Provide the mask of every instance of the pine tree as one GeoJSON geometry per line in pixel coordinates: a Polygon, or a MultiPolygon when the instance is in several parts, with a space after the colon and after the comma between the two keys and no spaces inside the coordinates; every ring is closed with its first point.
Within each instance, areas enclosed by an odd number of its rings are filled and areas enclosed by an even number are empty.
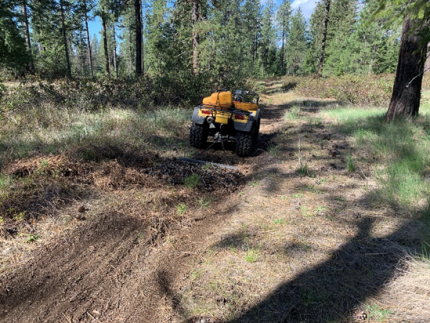
{"type": "Polygon", "coordinates": [[[430,19],[430,7],[427,1],[420,0],[414,1],[384,1],[378,0],[379,7],[376,13],[381,17],[386,18],[390,23],[395,19],[403,19],[403,24],[401,42],[395,80],[390,105],[384,119],[389,122],[399,118],[411,118],[417,115],[419,111],[421,90],[428,44],[430,37],[430,32],[428,26],[430,19]]]}
{"type": "Polygon", "coordinates": [[[135,26],[135,51],[136,55],[135,66],[135,71],[138,76],[143,74],[143,37],[143,32],[142,9],[142,4],[140,0],[134,0],[134,5],[135,23],[134,28],[135,26]]]}
{"type": "Polygon", "coordinates": [[[95,76],[98,76],[102,74],[104,70],[103,63],[103,54],[102,52],[100,43],[96,35],[93,35],[92,39],[91,40],[91,49],[92,53],[91,54],[94,73],[95,76]]]}
{"type": "Polygon", "coordinates": [[[272,19],[274,16],[274,4],[272,0],[269,0],[263,10],[261,24],[262,24],[261,31],[261,38],[259,43],[260,47],[259,50],[261,62],[261,76],[265,76],[271,74],[276,70],[275,61],[275,57],[272,53],[276,52],[276,31],[273,24],[272,19]]]}
{"type": "Polygon", "coordinates": [[[255,77],[257,72],[256,70],[257,64],[258,54],[258,50],[260,43],[262,11],[262,7],[259,0],[246,0],[243,7],[242,12],[242,16],[243,28],[241,32],[242,33],[241,37],[243,41],[244,50],[243,63],[243,68],[247,77],[255,77]]]}
{"type": "Polygon", "coordinates": [[[0,66],[15,69],[23,69],[30,60],[30,56],[26,49],[26,43],[24,37],[20,34],[16,19],[19,15],[15,10],[19,4],[11,0],[5,0],[0,3],[0,66]]]}
{"type": "Polygon", "coordinates": [[[313,12],[309,21],[309,33],[310,41],[309,48],[306,54],[304,65],[303,69],[305,74],[316,74],[318,70],[318,66],[321,55],[321,47],[323,36],[324,27],[325,11],[324,1],[319,1],[316,6],[313,12]]]}
{"type": "Polygon", "coordinates": [[[109,4],[108,0],[101,0],[98,2],[98,6],[95,12],[98,17],[99,15],[102,25],[102,38],[104,58],[104,68],[105,72],[109,78],[111,76],[110,67],[110,57],[108,47],[108,27],[110,14],[109,13],[109,4]]]}
{"type": "Polygon", "coordinates": [[[71,63],[70,58],[72,33],[78,29],[80,24],[77,21],[77,16],[75,16],[75,7],[72,2],[65,0],[31,0],[30,5],[32,12],[31,26],[34,41],[38,44],[38,55],[36,63],[39,65],[38,70],[44,74],[48,74],[51,76],[71,76],[71,63]]]}
{"type": "Polygon", "coordinates": [[[24,31],[26,46],[29,57],[29,60],[28,69],[30,73],[34,73],[34,65],[32,51],[29,22],[29,10],[27,0],[21,0],[21,8],[22,14],[21,16],[22,24],[24,31]]]}
{"type": "Polygon", "coordinates": [[[118,65],[119,73],[121,75],[127,75],[132,76],[135,72],[135,60],[136,56],[135,49],[135,29],[136,31],[135,22],[135,15],[134,10],[131,6],[127,6],[124,11],[122,15],[118,18],[118,27],[120,28],[120,32],[118,33],[118,37],[120,41],[119,48],[119,54],[121,58],[118,65]]]}
{"type": "Polygon", "coordinates": [[[394,72],[396,67],[397,55],[399,44],[397,38],[400,36],[397,31],[396,24],[391,24],[388,30],[384,25],[384,20],[380,19],[369,22],[373,14],[377,9],[377,4],[375,0],[368,0],[360,13],[360,18],[355,26],[351,44],[352,51],[358,55],[355,64],[355,69],[349,69],[348,73],[357,73],[364,74],[390,72],[394,72]]]}
{"type": "MultiPolygon", "coordinates": [[[[396,76],[389,108],[385,116],[385,120],[390,122],[398,118],[410,118],[418,115],[420,104],[421,89],[427,50],[427,45],[423,40],[421,34],[425,34],[426,27],[421,24],[418,19],[412,19],[408,13],[404,21],[402,33],[402,37],[396,76]]],[[[430,18],[430,15],[426,17],[430,18]]]]}
{"type": "Polygon", "coordinates": [[[285,44],[288,36],[291,13],[292,13],[290,1],[284,0],[283,1],[278,9],[276,17],[279,31],[280,35],[281,46],[280,53],[280,74],[283,75],[286,73],[285,50],[285,44]]]}
{"type": "Polygon", "coordinates": [[[325,57],[324,74],[333,75],[341,75],[347,72],[352,55],[356,56],[356,53],[351,50],[350,41],[350,37],[354,30],[357,14],[357,0],[332,0],[330,10],[330,18],[327,30],[327,43],[325,57]]]}
{"type": "Polygon", "coordinates": [[[325,13],[322,34],[321,46],[321,50],[318,67],[318,77],[321,77],[322,75],[323,66],[325,57],[325,50],[327,38],[328,24],[329,20],[330,10],[331,0],[324,0],[325,13]]]}
{"type": "Polygon", "coordinates": [[[167,4],[165,0],[152,0],[149,11],[146,14],[145,34],[146,44],[146,64],[149,66],[148,71],[151,73],[161,73],[165,65],[166,56],[164,51],[171,45],[166,43],[165,33],[167,4]]]}
{"type": "Polygon", "coordinates": [[[304,63],[308,46],[306,38],[306,22],[300,8],[299,8],[293,16],[292,15],[289,37],[287,45],[287,73],[294,75],[300,75],[304,73],[303,68],[304,63]]]}
{"type": "Polygon", "coordinates": [[[83,40],[82,44],[86,49],[86,57],[87,65],[85,69],[86,70],[88,69],[91,76],[93,77],[94,75],[93,62],[90,36],[89,31],[88,22],[93,19],[91,13],[95,6],[95,0],[77,0],[75,14],[80,21],[79,32],[85,32],[84,40],[83,40]]]}

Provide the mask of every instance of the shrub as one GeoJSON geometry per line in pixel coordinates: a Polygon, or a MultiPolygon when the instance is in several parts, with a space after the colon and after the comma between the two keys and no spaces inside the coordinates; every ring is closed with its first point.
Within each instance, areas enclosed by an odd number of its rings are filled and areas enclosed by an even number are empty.
{"type": "Polygon", "coordinates": [[[244,86],[244,81],[227,76],[220,80],[214,81],[210,75],[201,74],[197,77],[190,73],[178,71],[167,75],[159,75],[117,79],[102,77],[95,79],[59,79],[52,83],[36,79],[30,84],[22,85],[9,89],[2,99],[3,88],[0,81],[0,106],[5,106],[15,109],[23,109],[36,108],[47,104],[58,105],[64,108],[82,111],[99,111],[107,107],[122,108],[141,108],[151,106],[179,105],[188,107],[193,106],[201,102],[202,98],[210,94],[216,88],[227,88],[231,89],[244,86]]]}
{"type": "Polygon", "coordinates": [[[332,98],[345,103],[349,103],[354,105],[371,106],[384,106],[388,105],[391,95],[394,79],[394,75],[390,74],[384,75],[364,75],[360,76],[352,75],[346,75],[338,77],[319,78],[311,77],[300,77],[293,78],[290,76],[283,79],[283,88],[294,88],[297,92],[306,97],[321,98],[332,98]]]}

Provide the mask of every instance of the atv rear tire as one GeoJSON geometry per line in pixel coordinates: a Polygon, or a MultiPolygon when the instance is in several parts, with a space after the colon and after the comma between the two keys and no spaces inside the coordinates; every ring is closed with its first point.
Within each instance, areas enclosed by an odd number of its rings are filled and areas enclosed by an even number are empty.
{"type": "Polygon", "coordinates": [[[201,125],[194,123],[193,122],[190,131],[190,136],[189,138],[191,147],[192,146],[200,149],[204,147],[207,141],[208,137],[209,130],[209,126],[205,121],[205,123],[201,125]]]}
{"type": "Polygon", "coordinates": [[[236,154],[241,157],[245,157],[249,156],[253,153],[254,149],[254,133],[252,132],[237,132],[236,135],[236,154]]]}
{"type": "Polygon", "coordinates": [[[260,124],[260,120],[259,118],[256,124],[255,129],[253,131],[253,144],[255,147],[258,141],[259,135],[260,124]]]}

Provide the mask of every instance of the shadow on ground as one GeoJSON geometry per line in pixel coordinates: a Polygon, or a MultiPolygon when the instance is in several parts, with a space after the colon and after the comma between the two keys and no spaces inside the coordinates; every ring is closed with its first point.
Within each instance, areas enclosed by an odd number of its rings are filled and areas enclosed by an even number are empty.
{"type": "MultiPolygon", "coordinates": [[[[347,322],[354,321],[354,312],[358,309],[363,309],[368,300],[382,291],[386,285],[399,274],[399,270],[404,269],[406,259],[415,254],[420,255],[422,243],[428,243],[429,237],[428,231],[430,215],[428,207],[420,212],[412,209],[405,210],[406,206],[396,203],[394,199],[387,199],[382,201],[385,205],[389,205],[397,210],[406,211],[413,216],[408,220],[404,220],[402,225],[394,232],[381,237],[374,237],[372,231],[376,218],[369,216],[347,220],[357,226],[358,233],[346,243],[332,251],[328,260],[301,273],[292,279],[284,282],[262,301],[246,310],[233,319],[223,322],[227,323],[262,322],[347,322]]],[[[351,135],[357,127],[365,131],[370,131],[379,135],[379,145],[390,139],[384,136],[384,132],[375,118],[367,118],[361,122],[350,123],[346,128],[341,126],[333,127],[332,132],[347,135],[351,135]]],[[[374,195],[376,191],[369,191],[356,205],[364,205],[369,201],[369,197],[374,195]]],[[[326,194],[326,199],[334,201],[339,200],[335,192],[321,192],[326,194]]],[[[287,174],[277,173],[278,181],[290,179],[295,174],[287,174]]],[[[230,246],[233,237],[226,237],[227,240],[218,243],[217,247],[230,246]]],[[[405,150],[403,142],[396,142],[392,148],[396,151],[405,150]]],[[[413,147],[408,147],[407,154],[414,156],[416,152],[413,147]]],[[[266,187],[267,193],[272,193],[277,188],[270,185],[266,187]]],[[[240,243],[240,232],[235,239],[240,243]]],[[[369,163],[376,162],[372,159],[369,163]]],[[[320,135],[317,131],[314,135],[320,135]]],[[[340,185],[341,189],[346,189],[340,185]]]]}
{"type": "Polygon", "coordinates": [[[398,269],[402,267],[406,254],[401,245],[396,241],[399,237],[403,237],[403,232],[409,232],[408,228],[412,223],[408,222],[396,232],[383,238],[371,239],[371,232],[373,221],[370,217],[358,222],[359,233],[348,242],[332,253],[329,260],[300,274],[292,280],[282,284],[263,301],[247,310],[240,316],[228,322],[306,322],[351,321],[353,311],[365,303],[368,298],[377,294],[396,274],[398,269]]]}

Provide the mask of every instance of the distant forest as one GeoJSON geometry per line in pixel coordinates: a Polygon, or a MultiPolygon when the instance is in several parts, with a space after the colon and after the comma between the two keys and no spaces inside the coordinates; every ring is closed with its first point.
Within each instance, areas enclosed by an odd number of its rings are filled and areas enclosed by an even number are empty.
{"type": "Polygon", "coordinates": [[[168,1],[164,0],[98,0],[2,0],[0,7],[0,71],[4,78],[35,74],[43,77],[54,78],[71,77],[75,78],[102,77],[120,78],[143,74],[148,76],[169,74],[193,76],[202,75],[215,79],[232,78],[256,78],[287,75],[308,75],[319,74],[325,76],[395,72],[400,44],[400,23],[392,23],[388,29],[385,18],[369,19],[379,6],[376,0],[324,0],[317,3],[310,19],[306,21],[301,10],[292,10],[290,1],[284,0],[277,5],[271,0],[262,5],[260,0],[187,0],[168,1]],[[89,34],[88,22],[98,19],[102,27],[100,37],[89,34]]]}

